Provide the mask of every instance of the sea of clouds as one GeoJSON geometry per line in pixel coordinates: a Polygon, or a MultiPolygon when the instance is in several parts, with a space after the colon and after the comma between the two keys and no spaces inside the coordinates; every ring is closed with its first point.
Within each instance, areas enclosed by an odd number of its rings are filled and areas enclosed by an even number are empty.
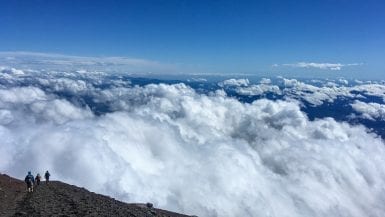
{"type": "MultiPolygon", "coordinates": [[[[203,95],[186,84],[150,84],[142,86],[132,85],[130,81],[118,78],[104,82],[104,73],[24,71],[10,68],[2,68],[0,75],[0,171],[21,178],[29,170],[42,173],[49,169],[53,178],[88,188],[93,191],[109,195],[127,202],[153,202],[156,207],[199,216],[318,216],[375,217],[385,216],[385,144],[381,138],[361,125],[352,125],[329,118],[309,120],[296,99],[300,95],[287,91],[289,97],[278,100],[259,99],[251,103],[244,103],[228,95],[222,88],[203,95]],[[94,105],[106,107],[104,113],[96,114],[94,105]]],[[[234,80],[223,81],[219,86],[231,85],[245,91],[283,91],[265,79],[259,84],[252,85],[248,80],[234,80]]],[[[347,94],[354,94],[346,88],[329,85],[329,89],[307,85],[295,80],[284,79],[285,85],[306,89],[303,93],[311,94],[310,89],[324,100],[322,93],[333,93],[337,91],[347,94]]],[[[373,106],[370,118],[379,115],[376,109],[383,110],[383,106],[356,101],[352,106],[359,111],[366,112],[368,105],[373,106]]],[[[366,88],[381,97],[382,85],[374,84],[366,88]]]]}

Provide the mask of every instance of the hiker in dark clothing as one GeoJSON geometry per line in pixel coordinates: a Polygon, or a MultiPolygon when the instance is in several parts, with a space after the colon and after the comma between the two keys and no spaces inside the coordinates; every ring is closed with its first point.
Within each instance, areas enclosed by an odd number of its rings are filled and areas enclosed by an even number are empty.
{"type": "Polygon", "coordinates": [[[27,185],[27,191],[29,192],[33,192],[33,186],[35,179],[34,181],[34,176],[32,175],[30,171],[29,171],[27,176],[25,177],[25,181],[27,185]]]}
{"type": "Polygon", "coordinates": [[[49,182],[49,180],[50,174],[47,170],[45,174],[46,184],[50,183],[49,182]]]}
{"type": "Polygon", "coordinates": [[[36,184],[37,186],[40,185],[41,177],[39,173],[38,173],[35,178],[36,184]]]}

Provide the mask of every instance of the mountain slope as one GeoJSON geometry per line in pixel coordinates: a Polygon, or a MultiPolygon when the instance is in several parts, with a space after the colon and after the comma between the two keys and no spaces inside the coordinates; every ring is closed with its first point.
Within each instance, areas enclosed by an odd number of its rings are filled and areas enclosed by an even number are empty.
{"type": "Polygon", "coordinates": [[[129,204],[121,202],[109,197],[87,191],[86,189],[67,184],[57,181],[53,181],[48,184],[43,183],[35,189],[34,193],[27,193],[23,182],[5,175],[0,175],[0,216],[121,216],[142,217],[158,216],[181,217],[188,216],[163,210],[148,207],[146,204],[129,204]]]}

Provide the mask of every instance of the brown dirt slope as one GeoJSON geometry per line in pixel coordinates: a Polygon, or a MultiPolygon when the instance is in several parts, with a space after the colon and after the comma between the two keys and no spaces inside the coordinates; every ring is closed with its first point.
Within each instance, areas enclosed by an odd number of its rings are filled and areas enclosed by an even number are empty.
{"type": "Polygon", "coordinates": [[[20,201],[24,198],[25,190],[25,186],[24,182],[21,181],[10,177],[6,175],[0,174],[0,216],[12,216],[13,213],[17,206],[19,201],[20,201]]]}
{"type": "Polygon", "coordinates": [[[117,216],[140,217],[150,217],[154,216],[169,217],[186,217],[187,215],[180,214],[159,209],[150,208],[144,204],[129,204],[121,202],[109,197],[87,191],[88,190],[56,181],[52,181],[47,185],[44,183],[37,187],[33,193],[27,193],[23,182],[5,175],[0,175],[0,216],[27,216],[32,217],[43,216],[60,216],[64,217],[91,216],[117,216]]]}

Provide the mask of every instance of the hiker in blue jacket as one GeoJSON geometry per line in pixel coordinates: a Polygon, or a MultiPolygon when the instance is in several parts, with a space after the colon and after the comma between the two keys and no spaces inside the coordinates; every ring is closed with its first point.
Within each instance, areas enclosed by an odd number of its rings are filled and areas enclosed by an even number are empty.
{"type": "Polygon", "coordinates": [[[47,170],[45,174],[46,184],[50,183],[49,182],[49,180],[50,174],[47,170]]]}
{"type": "Polygon", "coordinates": [[[34,176],[32,175],[30,171],[29,171],[27,176],[25,177],[25,181],[27,185],[27,191],[29,192],[33,192],[33,186],[35,179],[34,181],[34,176]]]}

